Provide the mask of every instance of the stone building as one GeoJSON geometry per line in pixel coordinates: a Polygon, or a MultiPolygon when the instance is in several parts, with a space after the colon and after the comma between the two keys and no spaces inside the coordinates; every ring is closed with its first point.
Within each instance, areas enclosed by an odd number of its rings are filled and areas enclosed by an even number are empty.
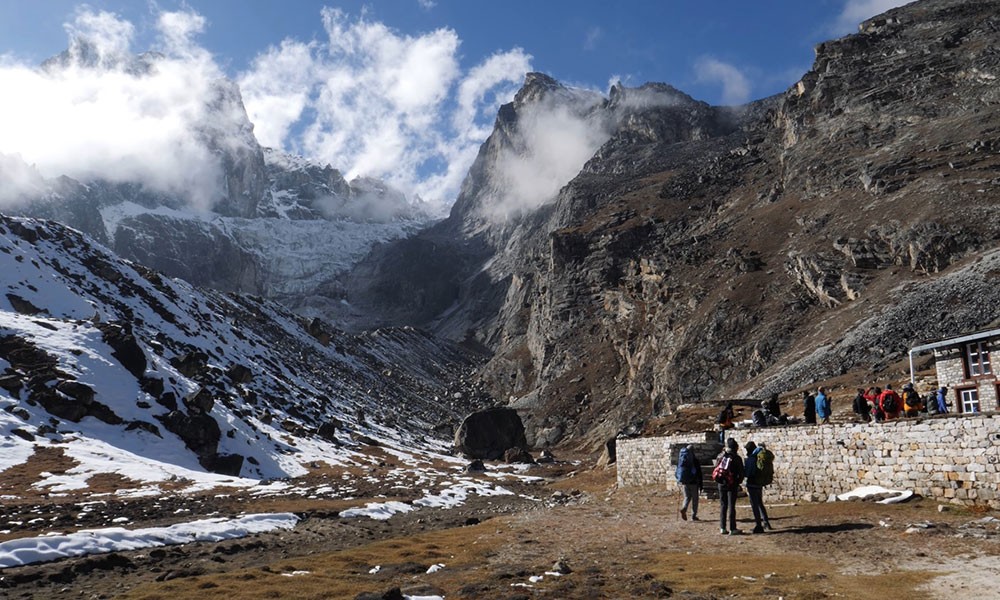
{"type": "Polygon", "coordinates": [[[911,377],[913,369],[913,358],[919,353],[929,351],[934,353],[938,385],[948,387],[948,395],[954,412],[969,413],[997,411],[1000,394],[1000,381],[997,376],[997,367],[991,364],[991,353],[1000,353],[1000,328],[981,332],[914,347],[910,351],[911,377]]]}

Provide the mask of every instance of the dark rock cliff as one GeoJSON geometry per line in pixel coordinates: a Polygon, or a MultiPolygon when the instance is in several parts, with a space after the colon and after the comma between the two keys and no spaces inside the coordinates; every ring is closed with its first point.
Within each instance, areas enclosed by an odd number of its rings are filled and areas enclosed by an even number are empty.
{"type": "Polygon", "coordinates": [[[630,422],[670,411],[682,403],[736,395],[766,395],[849,373],[859,382],[899,376],[888,369],[913,343],[982,328],[997,319],[1000,226],[995,218],[1000,189],[997,133],[1000,129],[1000,1],[929,0],[895,10],[863,24],[860,33],[817,46],[815,66],[786,93],[731,111],[702,104],[666,86],[615,87],[608,98],[579,107],[567,90],[546,76],[530,75],[514,102],[501,108],[493,135],[483,146],[449,218],[417,238],[381,248],[359,267],[353,299],[392,320],[422,323],[456,339],[474,339],[494,352],[482,375],[498,397],[526,413],[530,443],[569,443],[592,447],[630,422]],[[605,141],[561,191],[529,210],[497,216],[488,209],[502,190],[500,154],[520,151],[519,122],[530,108],[545,102],[574,108],[582,121],[605,130],[605,141]]]}

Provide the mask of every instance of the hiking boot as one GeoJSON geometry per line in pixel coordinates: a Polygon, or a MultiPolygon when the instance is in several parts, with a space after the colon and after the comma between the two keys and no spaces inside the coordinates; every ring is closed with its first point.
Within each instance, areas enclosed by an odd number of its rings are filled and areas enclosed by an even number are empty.
{"type": "Polygon", "coordinates": [[[761,525],[757,525],[752,531],[753,534],[758,534],[763,533],[765,532],[765,528],[761,525]]]}
{"type": "Polygon", "coordinates": [[[733,529],[729,531],[729,535],[740,535],[743,533],[739,530],[737,529],[733,529]]]}
{"type": "Polygon", "coordinates": [[[720,534],[723,535],[727,535],[728,533],[726,529],[722,528],[720,528],[720,534]]]}
{"type": "Polygon", "coordinates": [[[686,521],[687,519],[687,515],[685,510],[681,509],[679,512],[680,517],[681,519],[686,521]]]}
{"type": "Polygon", "coordinates": [[[698,516],[693,514],[691,518],[692,521],[699,521],[701,520],[697,517],[698,516]]]}

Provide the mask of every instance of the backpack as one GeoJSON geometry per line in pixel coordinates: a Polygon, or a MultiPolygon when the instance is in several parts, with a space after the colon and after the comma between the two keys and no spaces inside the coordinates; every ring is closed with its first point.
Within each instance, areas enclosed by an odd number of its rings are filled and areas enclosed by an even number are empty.
{"type": "Polygon", "coordinates": [[[712,472],[712,477],[715,482],[726,487],[732,487],[735,483],[735,475],[732,463],[732,458],[725,453],[718,461],[712,472]]]}
{"type": "Polygon", "coordinates": [[[766,449],[760,449],[756,454],[756,462],[755,483],[762,486],[770,485],[773,481],[773,466],[774,454],[766,449]]]}
{"type": "Polygon", "coordinates": [[[911,389],[904,392],[904,403],[909,410],[923,410],[924,406],[922,401],[919,395],[916,391],[911,389]]]}
{"type": "Polygon", "coordinates": [[[894,413],[898,412],[898,408],[895,394],[886,394],[881,402],[882,408],[884,413],[894,413]]]}
{"type": "Polygon", "coordinates": [[[680,452],[675,475],[678,482],[685,484],[692,484],[698,482],[698,471],[701,467],[692,459],[691,455],[687,450],[687,448],[683,448],[680,452]]]}

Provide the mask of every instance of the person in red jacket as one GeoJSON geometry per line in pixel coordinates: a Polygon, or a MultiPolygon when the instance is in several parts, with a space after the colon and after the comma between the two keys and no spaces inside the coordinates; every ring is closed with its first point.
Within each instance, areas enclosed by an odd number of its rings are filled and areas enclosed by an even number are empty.
{"type": "Polygon", "coordinates": [[[879,405],[887,420],[894,419],[898,419],[902,410],[902,400],[898,394],[893,390],[891,384],[887,384],[885,389],[879,397],[879,405]]]}

